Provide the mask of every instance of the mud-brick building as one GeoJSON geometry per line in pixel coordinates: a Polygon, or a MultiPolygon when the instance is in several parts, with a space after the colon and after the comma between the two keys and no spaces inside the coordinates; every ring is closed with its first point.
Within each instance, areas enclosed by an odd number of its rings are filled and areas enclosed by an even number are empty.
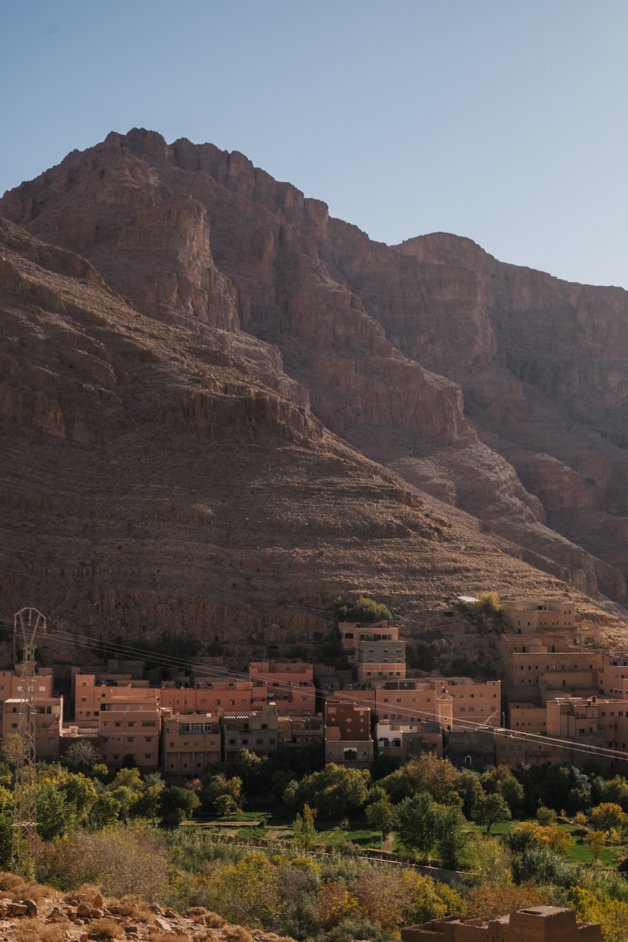
{"type": "Polygon", "coordinates": [[[453,916],[401,929],[402,942],[602,942],[600,924],[577,924],[575,913],[569,909],[550,906],[538,906],[509,914],[490,921],[453,916]]]}

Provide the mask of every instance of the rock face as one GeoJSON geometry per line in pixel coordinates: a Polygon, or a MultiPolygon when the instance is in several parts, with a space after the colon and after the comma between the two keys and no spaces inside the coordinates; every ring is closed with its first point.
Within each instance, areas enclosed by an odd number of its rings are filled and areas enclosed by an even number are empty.
{"type": "Polygon", "coordinates": [[[497,262],[469,240],[437,234],[387,248],[346,223],[328,218],[327,207],[255,168],[243,155],[181,140],[169,145],[156,133],[136,130],[80,153],[0,199],[0,214],[27,229],[35,239],[7,223],[2,226],[2,378],[0,410],[12,458],[5,498],[15,510],[12,535],[23,555],[7,552],[11,604],[23,598],[25,552],[34,551],[20,521],[31,519],[31,539],[44,527],[51,590],[60,615],[86,617],[82,596],[90,599],[89,621],[99,631],[114,612],[135,629],[169,625],[194,631],[236,632],[244,613],[267,636],[289,624],[295,637],[321,630],[323,607],[337,594],[363,588],[392,600],[416,620],[449,594],[488,586],[519,594],[566,592],[552,578],[622,601],[628,572],[625,426],[628,341],[628,295],[616,289],[587,288],[497,262]],[[51,518],[55,517],[67,556],[63,577],[55,567],[51,518]],[[63,509],[77,492],[74,515],[63,509]],[[28,475],[15,474],[21,462],[28,462],[28,475]]]}

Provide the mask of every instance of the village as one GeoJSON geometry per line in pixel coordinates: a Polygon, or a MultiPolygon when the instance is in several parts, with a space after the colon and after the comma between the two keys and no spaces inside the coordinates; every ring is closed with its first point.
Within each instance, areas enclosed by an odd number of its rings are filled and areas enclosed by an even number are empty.
{"type": "Polygon", "coordinates": [[[628,743],[628,658],[606,650],[596,630],[576,626],[576,610],[572,603],[538,601],[521,603],[503,601],[504,631],[496,637],[503,672],[501,679],[481,680],[463,676],[412,676],[406,665],[406,644],[396,626],[386,621],[369,624],[341,621],[338,626],[346,669],[301,661],[251,661],[245,674],[217,664],[193,666],[191,675],[183,672],[159,684],[146,677],[144,660],[115,658],[96,666],[38,665],[33,677],[24,676],[20,663],[0,673],[3,744],[17,734],[27,704],[31,703],[38,760],[57,761],[73,742],[90,742],[111,769],[131,764],[146,772],[159,770],[168,781],[197,777],[209,765],[237,759],[243,750],[269,757],[282,748],[298,750],[318,743],[326,762],[361,769],[370,768],[376,755],[403,762],[426,751],[477,771],[494,765],[545,764],[584,765],[593,761],[605,772],[625,772],[624,752],[628,743]]]}

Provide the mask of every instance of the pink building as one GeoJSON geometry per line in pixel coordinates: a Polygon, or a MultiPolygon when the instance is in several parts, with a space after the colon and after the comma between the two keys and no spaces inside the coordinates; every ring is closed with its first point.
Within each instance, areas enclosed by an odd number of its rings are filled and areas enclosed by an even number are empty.
{"type": "MultiPolygon", "coordinates": [[[[63,697],[37,697],[33,706],[34,715],[35,737],[37,759],[45,761],[57,761],[59,757],[63,707],[63,697]]],[[[17,698],[10,698],[5,701],[2,716],[2,740],[4,744],[10,743],[11,736],[17,735],[20,728],[20,721],[23,714],[28,712],[28,701],[17,698]]]]}
{"type": "Polygon", "coordinates": [[[162,719],[163,723],[162,742],[162,766],[165,777],[187,777],[200,775],[207,765],[221,762],[221,732],[219,719],[211,714],[196,714],[172,715],[165,710],[162,719]]]}
{"type": "Polygon", "coordinates": [[[253,686],[252,699],[252,710],[261,709],[271,700],[275,703],[281,713],[314,714],[316,707],[316,693],[313,668],[312,664],[300,662],[263,661],[265,662],[252,662],[249,666],[250,680],[253,686]]]}
{"type": "MultiPolygon", "coordinates": [[[[14,670],[2,670],[0,674],[0,703],[10,699],[22,699],[27,692],[26,684],[31,683],[14,670]]],[[[32,679],[34,697],[48,698],[52,696],[53,680],[52,672],[37,672],[32,679]]]]}
{"type": "Polygon", "coordinates": [[[479,682],[467,677],[445,677],[433,679],[436,684],[441,684],[453,700],[453,728],[468,728],[470,724],[478,724],[496,727],[501,726],[501,680],[494,680],[479,682]]]}
{"type": "Polygon", "coordinates": [[[159,766],[159,751],[162,719],[160,707],[155,701],[148,701],[140,696],[134,698],[131,692],[126,701],[120,698],[102,703],[98,719],[99,743],[98,747],[106,764],[118,768],[128,756],[138,767],[147,770],[156,770],[159,766]]]}
{"type": "Polygon", "coordinates": [[[178,687],[170,684],[164,685],[159,689],[161,706],[172,708],[173,713],[209,713],[216,715],[236,710],[247,711],[251,710],[252,696],[252,684],[247,679],[238,679],[219,678],[209,679],[194,687],[178,687]]]}
{"type": "Polygon", "coordinates": [[[374,709],[380,722],[385,721],[405,723],[417,720],[435,721],[446,729],[451,729],[454,721],[453,705],[454,701],[444,684],[443,679],[430,679],[419,680],[388,681],[376,687],[374,709]]]}

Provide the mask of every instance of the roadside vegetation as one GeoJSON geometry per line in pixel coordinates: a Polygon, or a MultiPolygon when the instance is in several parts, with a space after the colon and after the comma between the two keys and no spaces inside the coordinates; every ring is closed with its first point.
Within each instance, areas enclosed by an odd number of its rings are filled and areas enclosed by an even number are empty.
{"type": "MultiPolygon", "coordinates": [[[[626,942],[628,931],[628,780],[618,774],[606,779],[595,770],[551,767],[492,768],[480,774],[427,754],[392,770],[381,764],[375,773],[323,764],[319,751],[294,754],[289,752],[265,759],[244,751],[236,763],[208,768],[203,776],[184,785],[167,785],[158,774],[142,775],[135,767],[111,771],[101,763],[70,754],[65,765],[41,765],[36,780],[37,835],[32,850],[33,876],[67,892],[87,883],[100,886],[107,895],[136,894],[179,909],[202,905],[226,919],[301,939],[336,942],[365,937],[380,942],[397,937],[400,926],[456,911],[483,917],[540,902],[572,906],[581,919],[601,922],[605,942],[626,942]]],[[[0,765],[0,868],[10,870],[13,796],[11,766],[0,765]]]]}

